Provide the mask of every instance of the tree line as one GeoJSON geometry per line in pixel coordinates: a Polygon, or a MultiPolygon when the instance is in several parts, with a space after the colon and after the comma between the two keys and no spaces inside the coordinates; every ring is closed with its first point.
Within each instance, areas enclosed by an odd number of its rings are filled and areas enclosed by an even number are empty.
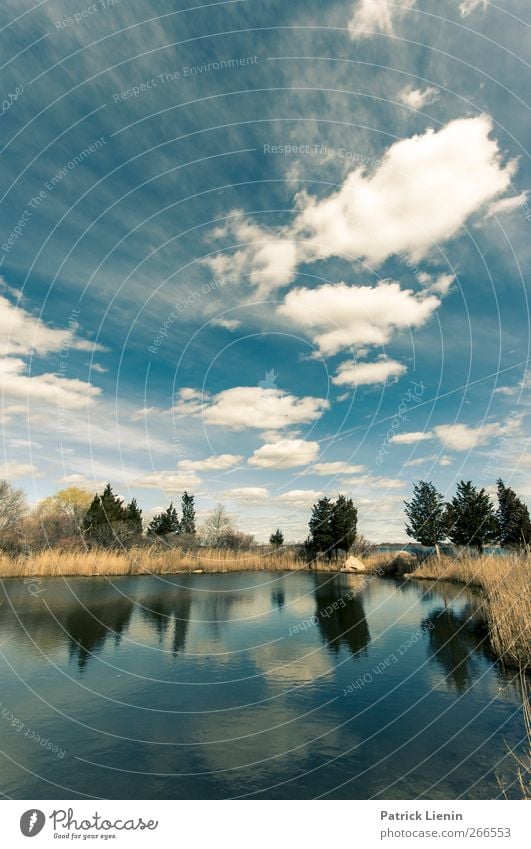
{"type": "MultiPolygon", "coordinates": [[[[0,550],[16,552],[55,547],[78,549],[126,547],[142,544],[155,544],[159,541],[182,546],[205,545],[216,548],[249,549],[255,545],[254,537],[237,530],[235,518],[220,504],[210,511],[196,530],[195,496],[187,491],[182,494],[179,512],[173,501],[145,526],[141,509],[134,498],[127,503],[107,484],[101,494],[92,495],[77,487],[70,487],[44,499],[32,511],[28,509],[23,491],[0,479],[0,550]]],[[[497,483],[497,506],[484,488],[478,489],[469,481],[460,480],[454,497],[447,503],[432,482],[420,480],[414,486],[411,500],[405,502],[406,534],[421,545],[436,548],[447,541],[457,546],[476,547],[480,553],[487,544],[497,544],[508,549],[527,549],[531,544],[531,523],[528,508],[514,490],[499,479],[497,483]]],[[[358,511],[351,498],[339,493],[335,500],[325,495],[313,505],[309,522],[309,533],[300,553],[309,560],[321,557],[336,559],[353,551],[363,553],[369,544],[357,533],[358,511]]],[[[285,544],[283,531],[279,527],[270,535],[269,544],[278,550],[285,544]]]]}
{"type": "Polygon", "coordinates": [[[445,502],[442,495],[431,482],[420,481],[414,486],[412,499],[404,504],[408,522],[405,527],[407,535],[422,545],[436,547],[448,540],[456,546],[475,547],[481,553],[485,545],[496,544],[508,549],[527,549],[531,542],[531,523],[528,508],[512,488],[506,486],[502,480],[497,480],[497,507],[484,488],[479,489],[469,481],[459,481],[456,494],[449,502],[445,502]]]}

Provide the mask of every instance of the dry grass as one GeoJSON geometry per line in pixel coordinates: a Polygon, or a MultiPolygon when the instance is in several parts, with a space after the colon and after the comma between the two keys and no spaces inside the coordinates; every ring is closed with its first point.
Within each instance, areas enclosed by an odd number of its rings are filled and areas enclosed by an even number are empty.
{"type": "Polygon", "coordinates": [[[504,556],[455,559],[443,558],[431,558],[419,567],[411,577],[438,580],[448,580],[478,586],[483,592],[486,600],[485,611],[493,649],[497,656],[509,665],[525,668],[531,667],[531,594],[530,590],[531,560],[530,555],[520,556],[504,556]]]}
{"type": "Polygon", "coordinates": [[[0,556],[0,577],[32,577],[165,574],[194,571],[200,569],[205,572],[224,572],[250,570],[280,570],[293,571],[307,568],[306,564],[289,551],[269,552],[255,552],[251,551],[237,552],[225,550],[207,549],[186,552],[176,548],[145,548],[118,551],[94,550],[86,552],[63,552],[51,549],[36,553],[31,556],[0,556]]]}
{"type": "MultiPolygon", "coordinates": [[[[14,557],[0,554],[0,577],[39,577],[152,574],[167,574],[200,570],[207,572],[256,571],[262,570],[285,571],[295,571],[307,569],[307,564],[296,556],[294,550],[276,551],[236,551],[202,548],[195,551],[184,551],[178,548],[141,547],[128,550],[100,550],[70,552],[48,549],[29,556],[21,555],[14,557]]],[[[363,559],[369,571],[384,572],[393,555],[378,553],[363,559]]],[[[312,563],[312,569],[334,571],[341,567],[342,561],[322,561],[312,563]]]]}

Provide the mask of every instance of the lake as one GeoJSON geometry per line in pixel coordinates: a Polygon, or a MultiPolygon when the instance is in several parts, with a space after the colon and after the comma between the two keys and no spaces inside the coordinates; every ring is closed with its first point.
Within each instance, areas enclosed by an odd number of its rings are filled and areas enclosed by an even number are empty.
{"type": "Polygon", "coordinates": [[[284,798],[479,799],[499,796],[498,775],[511,795],[516,796],[514,763],[506,747],[523,750],[525,737],[517,682],[493,661],[478,610],[478,596],[463,586],[302,571],[105,578],[45,579],[35,583],[4,579],[0,592],[0,790],[10,798],[284,798]]]}

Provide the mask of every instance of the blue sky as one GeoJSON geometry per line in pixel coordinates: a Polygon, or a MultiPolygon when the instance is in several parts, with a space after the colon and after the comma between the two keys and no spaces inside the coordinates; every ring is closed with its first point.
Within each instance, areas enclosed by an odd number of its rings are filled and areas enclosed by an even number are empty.
{"type": "Polygon", "coordinates": [[[179,498],[184,487],[195,492],[201,515],[221,500],[238,518],[239,526],[263,540],[279,524],[288,539],[304,538],[310,505],[323,493],[346,492],[359,504],[361,531],[372,540],[404,539],[402,503],[417,478],[431,479],[448,495],[462,476],[490,488],[500,474],[529,499],[529,314],[525,282],[531,222],[526,128],[529,75],[524,47],[529,8],[524,0],[490,4],[482,0],[305,2],[148,3],[143,0],[32,2],[6,0],[0,13],[2,49],[0,314],[4,475],[27,490],[32,502],[71,482],[93,490],[109,479],[124,497],[136,496],[147,513],[179,498]]]}

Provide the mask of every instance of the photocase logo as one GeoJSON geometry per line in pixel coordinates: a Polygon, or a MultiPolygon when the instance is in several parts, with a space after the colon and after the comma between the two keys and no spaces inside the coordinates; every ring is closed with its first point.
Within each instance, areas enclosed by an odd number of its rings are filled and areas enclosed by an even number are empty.
{"type": "Polygon", "coordinates": [[[277,387],[276,381],[279,375],[272,369],[266,371],[263,379],[258,382],[258,387],[266,389],[276,389],[277,387]]]}
{"type": "Polygon", "coordinates": [[[33,837],[40,833],[45,824],[46,818],[43,812],[37,809],[31,809],[22,814],[20,821],[20,828],[23,835],[27,837],[33,837]]]}

